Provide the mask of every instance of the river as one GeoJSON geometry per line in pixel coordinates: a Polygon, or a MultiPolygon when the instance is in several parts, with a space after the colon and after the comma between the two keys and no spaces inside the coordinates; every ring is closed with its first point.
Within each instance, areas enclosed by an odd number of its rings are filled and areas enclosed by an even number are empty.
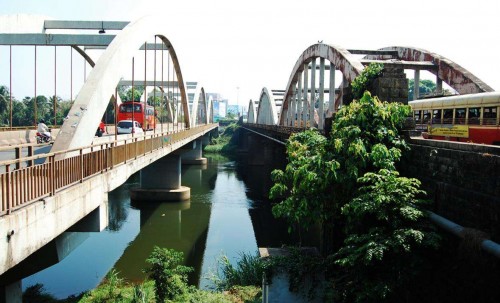
{"type": "MultiPolygon", "coordinates": [[[[65,236],[80,244],[58,263],[22,280],[23,289],[38,283],[43,284],[46,291],[59,298],[64,298],[96,287],[113,267],[122,278],[130,282],[140,282],[146,277],[142,271],[146,266],[145,261],[155,245],[184,252],[186,265],[194,267],[195,271],[190,278],[190,283],[204,289],[211,288],[213,283],[210,277],[216,273],[218,259],[225,254],[234,264],[242,253],[257,253],[259,246],[272,246],[277,247],[298,242],[297,237],[288,234],[286,225],[283,221],[273,218],[267,194],[271,185],[270,174],[272,166],[247,166],[217,155],[208,158],[208,163],[205,167],[197,166],[182,166],[182,184],[191,188],[191,198],[188,202],[165,203],[131,203],[128,190],[139,185],[139,175],[134,175],[124,184],[109,194],[109,226],[101,233],[65,233],[65,236]]],[[[308,241],[317,241],[307,236],[308,241]]]]}

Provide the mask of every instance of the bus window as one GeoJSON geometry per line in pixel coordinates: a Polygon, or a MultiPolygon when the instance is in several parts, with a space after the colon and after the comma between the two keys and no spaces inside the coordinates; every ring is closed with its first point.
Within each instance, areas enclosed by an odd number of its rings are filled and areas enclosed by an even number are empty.
{"type": "Polygon", "coordinates": [[[431,114],[429,110],[424,110],[423,113],[423,123],[428,123],[431,119],[431,114]]]}
{"type": "Polygon", "coordinates": [[[486,125],[492,125],[496,124],[497,112],[497,108],[495,107],[486,107],[484,108],[483,109],[483,124],[486,125]]]}
{"type": "Polygon", "coordinates": [[[469,113],[468,120],[468,124],[479,124],[480,110],[480,108],[470,108],[468,109],[469,113]]]}
{"type": "Polygon", "coordinates": [[[455,117],[455,124],[465,124],[466,110],[465,108],[458,108],[454,111],[456,112],[455,117]]]}
{"type": "Polygon", "coordinates": [[[136,113],[140,113],[142,112],[141,107],[141,105],[137,105],[136,103],[135,107],[133,104],[127,104],[125,103],[120,105],[120,112],[123,113],[130,113],[134,112],[136,113]]]}
{"type": "Polygon", "coordinates": [[[417,110],[415,111],[414,112],[414,117],[415,121],[417,124],[421,123],[421,111],[417,110]]]}
{"type": "Polygon", "coordinates": [[[441,110],[439,109],[435,109],[437,110],[433,110],[432,123],[440,124],[442,123],[441,118],[441,110]]]}
{"type": "Polygon", "coordinates": [[[443,112],[443,123],[446,124],[452,124],[453,116],[453,109],[444,109],[443,112]]]}

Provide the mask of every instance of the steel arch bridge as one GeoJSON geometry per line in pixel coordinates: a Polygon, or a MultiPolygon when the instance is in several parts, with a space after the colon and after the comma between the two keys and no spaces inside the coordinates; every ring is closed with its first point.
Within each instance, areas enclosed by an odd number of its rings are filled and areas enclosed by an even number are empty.
{"type": "Polygon", "coordinates": [[[162,18],[147,16],[132,22],[110,21],[82,21],[48,20],[41,16],[24,15],[2,16],[0,22],[0,45],[10,46],[12,59],[12,46],[35,46],[35,100],[37,95],[36,88],[36,46],[53,46],[55,50],[60,47],[70,47],[78,53],[92,69],[78,93],[53,145],[52,151],[66,150],[90,145],[94,137],[95,129],[104,114],[110,100],[120,103],[117,87],[139,85],[145,87],[144,103],[148,92],[157,88],[161,91],[160,96],[172,123],[177,123],[178,118],[186,128],[214,121],[211,106],[206,97],[205,90],[201,85],[196,85],[193,99],[188,99],[188,86],[184,79],[178,57],[172,44],[165,34],[167,27],[162,18]],[[144,76],[140,79],[134,79],[134,59],[140,51],[144,51],[144,76]],[[100,49],[104,51],[96,62],[87,50],[100,49]],[[132,80],[123,80],[125,72],[132,69],[132,80]],[[168,76],[163,77],[164,57],[168,57],[164,65],[168,65],[168,76]],[[161,78],[158,75],[157,67],[160,57],[157,52],[161,54],[161,78]],[[154,52],[154,58],[148,58],[147,52],[154,52]],[[118,32],[116,34],[107,34],[106,31],[118,32]],[[150,66],[154,60],[154,67],[150,66]],[[150,72],[145,72],[148,67],[150,72]]]}
{"type": "Polygon", "coordinates": [[[365,66],[371,63],[382,63],[386,67],[413,70],[415,74],[415,80],[414,99],[418,99],[418,86],[421,70],[428,71],[436,76],[437,93],[443,93],[443,82],[460,94],[468,94],[486,92],[492,92],[493,89],[461,66],[449,59],[426,50],[410,47],[388,47],[375,50],[350,50],[334,45],[319,43],[310,46],[300,54],[293,68],[283,94],[278,104],[268,88],[263,88],[258,102],[250,101],[249,106],[248,122],[263,125],[276,125],[287,128],[294,127],[302,128],[307,127],[315,127],[323,131],[325,124],[325,119],[329,117],[345,102],[350,102],[347,98],[350,91],[350,84],[363,70],[365,66]],[[336,89],[337,73],[341,74],[340,85],[336,89]],[[277,107],[281,109],[279,113],[275,113],[277,107]],[[276,115],[280,118],[275,120],[276,115]]]}

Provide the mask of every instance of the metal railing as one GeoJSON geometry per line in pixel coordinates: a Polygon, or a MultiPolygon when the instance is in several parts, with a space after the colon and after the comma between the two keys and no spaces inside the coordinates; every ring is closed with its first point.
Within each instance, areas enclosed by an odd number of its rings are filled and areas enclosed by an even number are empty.
{"type": "Polygon", "coordinates": [[[167,132],[152,134],[148,134],[138,137],[118,140],[111,142],[68,150],[25,157],[0,162],[0,167],[6,171],[0,174],[0,216],[8,214],[15,210],[48,196],[53,196],[58,192],[72,185],[82,182],[88,178],[104,172],[116,166],[130,161],[154,151],[168,146],[199,133],[212,129],[216,124],[208,124],[188,129],[184,129],[177,132],[167,132]],[[65,154],[69,156],[61,160],[56,160],[56,156],[65,154]],[[34,161],[40,159],[44,160],[43,163],[35,165],[34,161]]]}

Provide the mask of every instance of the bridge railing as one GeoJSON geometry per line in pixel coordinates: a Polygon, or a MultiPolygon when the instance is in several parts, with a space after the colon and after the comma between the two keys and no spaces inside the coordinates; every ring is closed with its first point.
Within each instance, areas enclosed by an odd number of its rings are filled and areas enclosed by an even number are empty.
{"type": "Polygon", "coordinates": [[[59,191],[101,173],[151,152],[165,147],[204,131],[212,129],[216,124],[208,124],[176,132],[166,132],[154,134],[149,134],[138,137],[118,140],[111,142],[74,149],[26,157],[0,162],[0,166],[4,171],[0,176],[0,216],[8,214],[15,210],[48,196],[53,196],[59,191]],[[56,160],[57,156],[66,154],[70,156],[61,160],[56,160]],[[35,166],[34,161],[43,161],[35,166]]]}

